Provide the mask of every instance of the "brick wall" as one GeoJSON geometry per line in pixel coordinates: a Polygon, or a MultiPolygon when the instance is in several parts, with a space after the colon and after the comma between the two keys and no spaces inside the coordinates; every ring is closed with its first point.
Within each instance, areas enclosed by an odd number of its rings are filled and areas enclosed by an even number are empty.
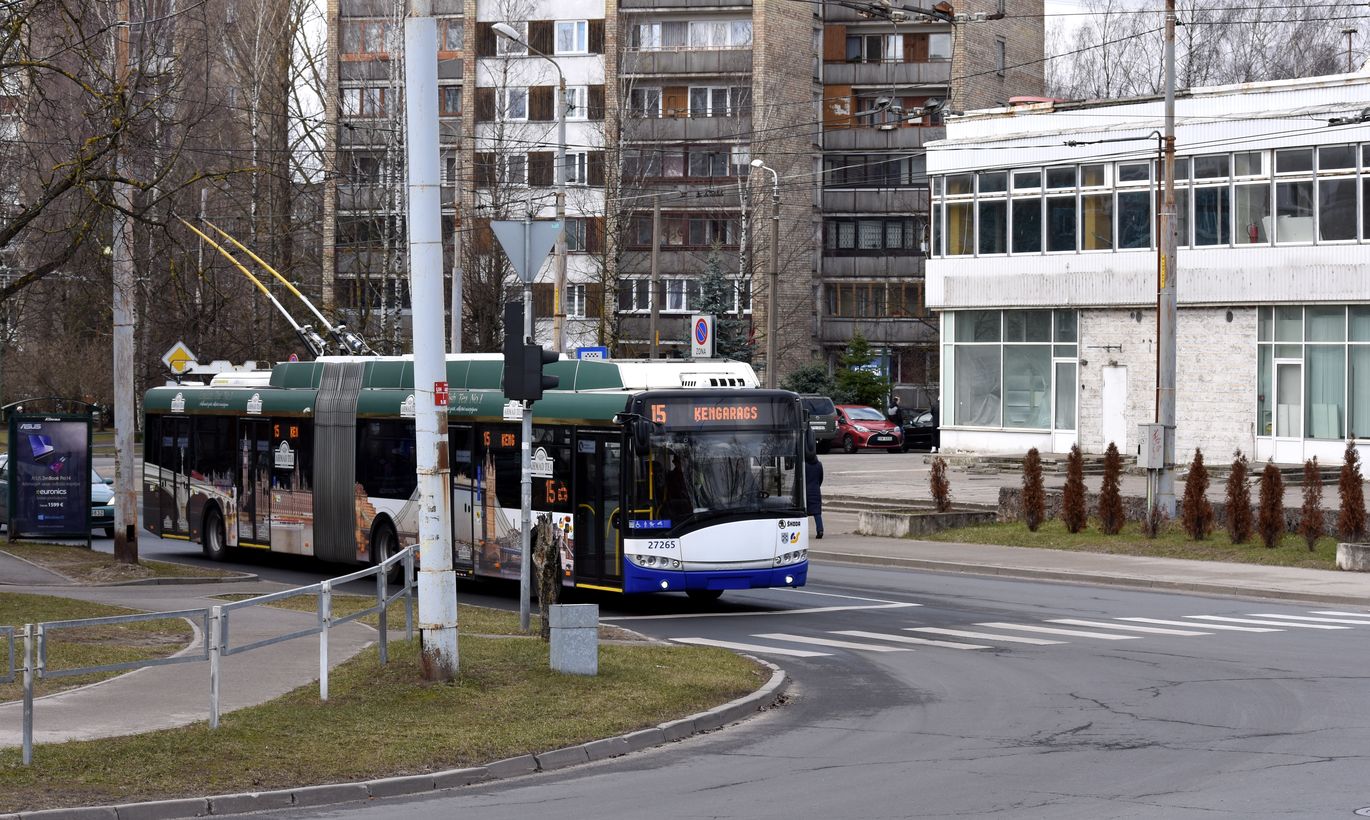
{"type": "Polygon", "coordinates": [[[954,26],[952,109],[965,111],[1006,105],[1009,98],[1015,96],[1041,96],[1044,92],[1044,5],[1042,0],[992,0],[961,0],[954,4],[957,14],[995,13],[1002,9],[1006,16],[1003,20],[965,23],[954,26]],[[1005,70],[999,72],[999,41],[1004,42],[1005,70]]]}

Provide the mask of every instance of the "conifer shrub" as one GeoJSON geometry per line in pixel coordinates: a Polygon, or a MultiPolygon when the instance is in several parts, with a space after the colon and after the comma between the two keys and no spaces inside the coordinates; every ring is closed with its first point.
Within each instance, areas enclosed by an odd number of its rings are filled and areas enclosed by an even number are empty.
{"type": "Polygon", "coordinates": [[[947,464],[940,456],[933,459],[929,480],[931,494],[937,512],[948,512],[951,508],[951,497],[949,480],[947,476],[947,464]]]}
{"type": "Polygon", "coordinates": [[[1040,456],[1039,451],[1035,448],[1031,448],[1026,455],[1024,461],[1022,484],[1022,516],[1029,530],[1036,533],[1045,518],[1045,496],[1040,456]]]}
{"type": "Polygon", "coordinates": [[[1231,470],[1226,485],[1226,528],[1230,541],[1235,544],[1242,544],[1250,539],[1253,529],[1253,523],[1249,482],[1249,463],[1239,448],[1234,452],[1231,470]]]}
{"type": "Polygon", "coordinates": [[[1259,508],[1257,520],[1257,531],[1265,547],[1270,548],[1277,546],[1285,530],[1283,502],[1283,481],[1279,471],[1271,459],[1265,466],[1260,478],[1259,501],[1259,508]]]}
{"type": "Polygon", "coordinates": [[[1077,533],[1085,529],[1087,522],[1086,492],[1083,474],[1083,457],[1078,445],[1073,445],[1067,460],[1067,478],[1063,493],[1061,517],[1069,533],[1077,533]]]}
{"type": "Polygon", "coordinates": [[[1110,442],[1104,456],[1104,471],[1098,505],[1098,512],[1101,528],[1105,534],[1114,535],[1120,532],[1125,521],[1125,514],[1121,496],[1120,485],[1122,469],[1122,459],[1115,443],[1110,442]]]}
{"type": "Polygon", "coordinates": [[[1358,453],[1353,441],[1348,441],[1340,473],[1338,487],[1340,504],[1337,526],[1338,532],[1343,540],[1353,542],[1363,541],[1366,533],[1366,514],[1363,491],[1363,480],[1360,470],[1358,453]]]}
{"type": "Polygon", "coordinates": [[[1206,495],[1210,482],[1200,449],[1196,448],[1193,461],[1186,477],[1183,500],[1182,523],[1191,540],[1204,540],[1212,530],[1214,515],[1211,504],[1206,495]]]}
{"type": "Polygon", "coordinates": [[[1317,459],[1316,457],[1305,462],[1304,473],[1303,500],[1299,531],[1303,537],[1309,552],[1314,551],[1317,539],[1322,535],[1323,527],[1322,497],[1323,489],[1317,459]]]}

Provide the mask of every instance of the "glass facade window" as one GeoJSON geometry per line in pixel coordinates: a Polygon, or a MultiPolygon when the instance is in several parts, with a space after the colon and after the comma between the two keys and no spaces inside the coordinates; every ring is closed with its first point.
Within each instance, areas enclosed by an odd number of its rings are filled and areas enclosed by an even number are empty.
{"type": "Polygon", "coordinates": [[[1074,195],[1068,196],[1055,196],[1046,198],[1046,216],[1047,252],[1076,251],[1076,199],[1074,195]]]}
{"type": "Polygon", "coordinates": [[[1280,244],[1311,242],[1313,238],[1313,226],[1315,210],[1313,181],[1311,180],[1280,182],[1275,185],[1275,208],[1276,212],[1275,233],[1275,241],[1280,244]]]}
{"type": "Polygon", "coordinates": [[[1225,187],[1197,187],[1193,192],[1194,246],[1225,245],[1230,243],[1230,234],[1231,218],[1229,200],[1229,189],[1225,187]]]}
{"type": "Polygon", "coordinates": [[[1081,250],[1113,250],[1113,196],[1109,194],[1086,194],[1081,196],[1080,205],[1081,212],[1080,223],[1081,250]]]}
{"type": "Polygon", "coordinates": [[[1012,253],[1039,253],[1042,249],[1042,204],[1040,198],[1034,197],[1030,199],[1013,199],[1012,204],[1012,253]]]}
{"type": "Polygon", "coordinates": [[[1320,241],[1340,241],[1356,239],[1357,232],[1356,228],[1357,188],[1356,180],[1352,175],[1339,178],[1318,178],[1318,237],[1320,241]]]}
{"type": "Polygon", "coordinates": [[[949,395],[952,412],[948,423],[960,426],[1037,430],[1074,430],[1076,421],[1077,365],[1075,340],[1077,317],[1074,311],[1048,310],[1012,311],[959,311],[943,315],[951,321],[951,332],[944,336],[944,362],[950,366],[949,395]]]}
{"type": "Polygon", "coordinates": [[[1258,309],[1257,435],[1322,440],[1370,437],[1370,340],[1370,307],[1358,305],[1264,306],[1258,309]]]}
{"type": "Polygon", "coordinates": [[[1119,192],[1117,196],[1118,231],[1118,248],[1123,249],[1142,249],[1151,247],[1151,236],[1153,220],[1151,210],[1151,193],[1145,190],[1119,192]]]}
{"type": "Polygon", "coordinates": [[[1270,220],[1270,186],[1264,182],[1256,184],[1238,185],[1234,188],[1234,211],[1238,234],[1236,240],[1238,244],[1268,244],[1270,240],[1269,230],[1270,220]]]}
{"type": "Polygon", "coordinates": [[[980,255],[1003,254],[1007,252],[1007,208],[1008,204],[1006,200],[982,200],[979,204],[978,247],[980,255]]]}

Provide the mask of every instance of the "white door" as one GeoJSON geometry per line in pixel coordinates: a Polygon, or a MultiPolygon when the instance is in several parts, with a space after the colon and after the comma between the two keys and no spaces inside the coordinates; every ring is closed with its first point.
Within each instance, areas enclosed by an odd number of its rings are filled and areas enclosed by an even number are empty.
{"type": "Polygon", "coordinates": [[[1303,377],[1301,360],[1285,361],[1278,359],[1275,363],[1275,417],[1274,460],[1279,463],[1299,463],[1304,460],[1303,447],[1303,377]]]}
{"type": "Polygon", "coordinates": [[[1126,409],[1127,393],[1127,368],[1123,366],[1104,366],[1102,370],[1101,416],[1102,424],[1103,449],[1111,442],[1115,443],[1121,453],[1128,453],[1126,409]]]}

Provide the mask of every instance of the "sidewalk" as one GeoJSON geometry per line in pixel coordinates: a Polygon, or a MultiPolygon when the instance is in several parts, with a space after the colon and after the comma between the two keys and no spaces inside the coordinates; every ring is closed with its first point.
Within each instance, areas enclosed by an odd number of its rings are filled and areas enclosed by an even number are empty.
{"type": "MultiPolygon", "coordinates": [[[[38,744],[112,737],[186,725],[208,719],[210,703],[209,663],[198,662],[140,669],[90,686],[58,693],[34,701],[34,743],[38,744]]],[[[269,701],[319,678],[319,636],[307,636],[226,657],[221,661],[220,714],[269,701]]],[[[102,587],[0,585],[0,595],[7,592],[55,595],[149,611],[171,611],[200,608],[225,603],[211,596],[232,593],[264,594],[285,588],[278,584],[237,582],[224,584],[106,586],[102,587]]],[[[231,617],[232,644],[239,645],[310,627],[317,615],[262,606],[245,609],[231,617]]],[[[355,621],[329,631],[329,667],[351,658],[375,640],[376,631],[355,621]]],[[[0,748],[22,746],[22,701],[0,704],[0,748]]],[[[184,652],[200,654],[207,636],[199,634],[198,625],[194,644],[184,652]]],[[[9,573],[15,562],[0,562],[0,574],[9,573]]],[[[16,664],[22,664],[22,644],[16,643],[16,664]]]]}

